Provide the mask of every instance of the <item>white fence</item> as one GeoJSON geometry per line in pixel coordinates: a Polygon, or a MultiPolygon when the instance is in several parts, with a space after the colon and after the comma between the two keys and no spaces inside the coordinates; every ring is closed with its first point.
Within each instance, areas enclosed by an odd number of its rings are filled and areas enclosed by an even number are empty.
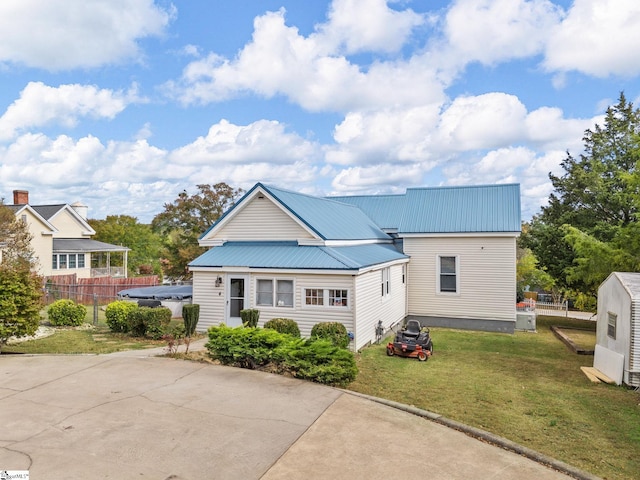
{"type": "Polygon", "coordinates": [[[546,302],[540,302],[530,299],[526,299],[517,304],[517,310],[520,311],[534,312],[538,315],[548,315],[568,317],[568,302],[566,301],[558,303],[546,302]]]}

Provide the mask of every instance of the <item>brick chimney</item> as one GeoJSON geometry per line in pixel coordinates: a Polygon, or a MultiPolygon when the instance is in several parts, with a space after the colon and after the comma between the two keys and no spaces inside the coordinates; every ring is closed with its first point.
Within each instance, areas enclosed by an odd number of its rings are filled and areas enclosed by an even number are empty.
{"type": "Polygon", "coordinates": [[[25,190],[14,190],[13,193],[13,201],[14,205],[18,205],[27,204],[29,203],[29,192],[25,190]]]}

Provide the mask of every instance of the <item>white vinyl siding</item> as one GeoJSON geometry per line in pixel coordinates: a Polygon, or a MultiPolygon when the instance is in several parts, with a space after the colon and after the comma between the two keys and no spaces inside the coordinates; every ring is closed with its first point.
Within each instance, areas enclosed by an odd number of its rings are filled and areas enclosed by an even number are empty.
{"type": "Polygon", "coordinates": [[[224,226],[216,233],[215,238],[231,241],[284,241],[305,238],[314,238],[286,213],[264,196],[263,198],[255,197],[240,210],[236,212],[232,222],[224,226]]]}
{"type": "MultiPolygon", "coordinates": [[[[260,312],[259,327],[272,318],[285,317],[296,321],[303,336],[309,336],[314,325],[320,322],[341,322],[349,332],[355,333],[356,341],[354,347],[358,349],[375,340],[375,330],[378,320],[382,320],[386,330],[403,320],[406,314],[406,285],[402,283],[403,265],[399,264],[389,267],[390,282],[393,286],[387,299],[383,301],[380,292],[381,269],[373,270],[360,275],[302,274],[294,276],[294,307],[285,308],[268,305],[257,305],[259,293],[258,280],[293,278],[283,275],[251,274],[252,296],[246,308],[257,308],[260,312]],[[346,298],[347,306],[327,305],[333,293],[333,299],[346,298]],[[307,298],[313,298],[316,303],[322,297],[321,303],[306,304],[308,290],[315,291],[307,298]],[[357,314],[358,326],[354,321],[357,314]]],[[[223,272],[193,271],[193,303],[200,303],[200,318],[197,331],[204,331],[212,325],[219,325],[225,319],[224,286],[215,287],[216,276],[224,276],[223,272]]]]}
{"type": "Polygon", "coordinates": [[[375,341],[375,329],[378,322],[381,319],[386,332],[390,327],[402,321],[406,315],[406,293],[405,286],[402,282],[403,263],[389,267],[390,282],[392,286],[389,296],[385,299],[380,295],[381,291],[381,270],[375,270],[363,274],[355,278],[357,295],[354,302],[352,300],[358,320],[355,349],[360,349],[370,342],[375,341]]]}
{"type": "Polygon", "coordinates": [[[295,276],[294,303],[294,308],[289,308],[285,310],[281,307],[273,307],[259,306],[260,314],[259,324],[262,325],[271,318],[284,317],[294,319],[298,324],[302,336],[309,336],[313,325],[320,322],[339,322],[345,325],[347,331],[354,331],[353,318],[353,310],[351,306],[341,307],[329,307],[325,305],[305,305],[305,289],[330,290],[347,290],[351,302],[354,295],[354,284],[352,276],[342,275],[335,275],[303,274],[295,276]]]}
{"type": "Polygon", "coordinates": [[[200,312],[197,330],[203,332],[212,326],[216,326],[225,320],[225,310],[226,302],[224,281],[216,288],[216,277],[225,278],[225,272],[193,271],[193,303],[200,305],[200,312]]]}
{"type": "Polygon", "coordinates": [[[427,238],[409,237],[404,239],[404,252],[412,258],[408,266],[408,310],[410,315],[456,318],[503,320],[515,321],[516,278],[515,263],[516,241],[514,237],[431,237],[427,238]],[[438,294],[438,258],[444,256],[457,257],[457,284],[459,289],[456,295],[438,294]]]}

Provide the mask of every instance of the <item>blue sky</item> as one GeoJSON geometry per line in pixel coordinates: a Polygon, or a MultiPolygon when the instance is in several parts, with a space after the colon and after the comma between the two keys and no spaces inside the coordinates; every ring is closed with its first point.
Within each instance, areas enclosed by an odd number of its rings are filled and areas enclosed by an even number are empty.
{"type": "Polygon", "coordinates": [[[195,193],[197,184],[223,182],[248,190],[256,181],[317,195],[399,193],[409,187],[505,183],[521,183],[523,220],[538,212],[551,191],[548,172],[559,174],[567,151],[579,156],[584,131],[601,122],[607,106],[615,103],[621,90],[637,106],[640,98],[640,4],[637,0],[504,0],[402,1],[364,0],[304,1],[248,0],[233,2],[194,0],[4,0],[0,5],[0,196],[11,204],[13,189],[29,190],[31,204],[83,202],[93,219],[125,213],[147,223],[183,190],[195,193]]]}

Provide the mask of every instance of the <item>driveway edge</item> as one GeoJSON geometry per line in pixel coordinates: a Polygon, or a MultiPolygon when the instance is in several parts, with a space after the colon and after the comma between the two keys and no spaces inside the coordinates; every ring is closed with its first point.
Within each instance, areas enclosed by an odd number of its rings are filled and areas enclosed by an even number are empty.
{"type": "Polygon", "coordinates": [[[511,441],[505,438],[477,428],[449,419],[438,414],[409,405],[344,389],[339,389],[345,393],[363,398],[418,416],[428,419],[447,427],[464,433],[469,436],[474,437],[512,452],[516,453],[560,472],[568,475],[580,480],[602,480],[602,478],[589,473],[511,441]]]}

